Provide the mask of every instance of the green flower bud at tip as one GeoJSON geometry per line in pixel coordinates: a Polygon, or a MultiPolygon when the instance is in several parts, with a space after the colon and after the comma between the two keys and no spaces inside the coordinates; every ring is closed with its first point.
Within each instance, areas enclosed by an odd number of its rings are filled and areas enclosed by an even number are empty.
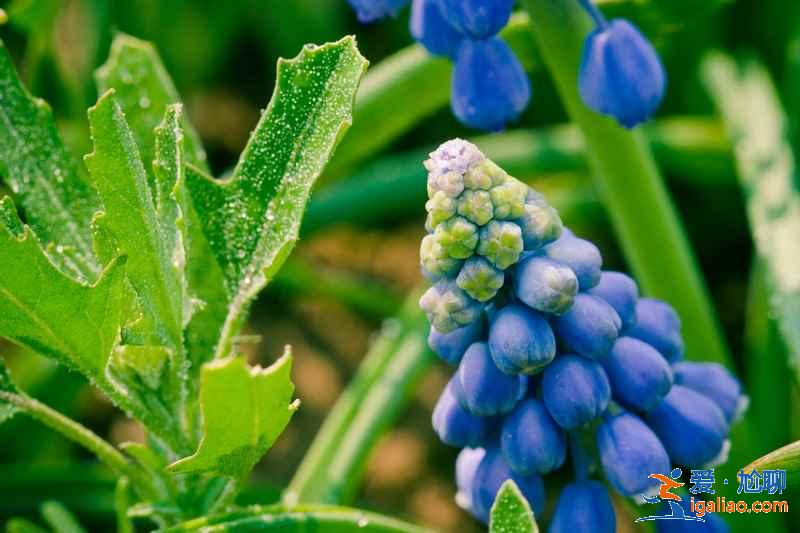
{"type": "Polygon", "coordinates": [[[524,248],[521,229],[518,225],[512,222],[494,220],[480,229],[480,240],[477,251],[497,267],[504,270],[517,262],[524,248]]]}
{"type": "Polygon", "coordinates": [[[480,190],[466,190],[457,201],[457,210],[459,214],[478,225],[484,225],[492,219],[494,210],[490,194],[486,191],[480,190]]]}
{"type": "Polygon", "coordinates": [[[496,219],[509,220],[515,219],[523,216],[525,212],[525,203],[529,188],[527,185],[513,178],[508,178],[505,182],[492,188],[490,193],[494,207],[494,216],[496,219]]]}
{"type": "Polygon", "coordinates": [[[505,276],[503,271],[493,266],[489,261],[482,257],[474,256],[466,261],[462,267],[456,279],[457,285],[462,289],[471,297],[481,302],[485,302],[493,298],[504,284],[505,276]]]}
{"type": "Polygon", "coordinates": [[[466,259],[472,255],[478,243],[479,238],[478,233],[478,228],[475,224],[460,216],[457,216],[435,227],[434,234],[437,240],[449,256],[456,259],[466,259]]]}
{"type": "Polygon", "coordinates": [[[426,202],[425,207],[429,215],[431,225],[435,228],[438,224],[451,218],[457,212],[458,203],[455,199],[450,197],[443,191],[436,191],[434,195],[426,202]]]}
{"type": "Polygon", "coordinates": [[[451,258],[446,252],[434,235],[427,235],[422,239],[420,249],[420,262],[423,274],[427,278],[435,281],[443,277],[452,277],[458,272],[463,261],[451,258]]]}

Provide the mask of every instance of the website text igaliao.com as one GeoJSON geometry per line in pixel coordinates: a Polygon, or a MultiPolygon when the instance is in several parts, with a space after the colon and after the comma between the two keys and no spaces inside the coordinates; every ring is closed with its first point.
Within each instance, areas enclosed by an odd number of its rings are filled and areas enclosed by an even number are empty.
{"type": "Polygon", "coordinates": [[[747,513],[785,513],[789,511],[788,501],[775,501],[761,500],[750,502],[743,500],[728,500],[724,497],[718,497],[715,499],[704,500],[691,497],[690,502],[691,512],[698,517],[702,517],[707,513],[738,513],[742,514],[747,513]]]}

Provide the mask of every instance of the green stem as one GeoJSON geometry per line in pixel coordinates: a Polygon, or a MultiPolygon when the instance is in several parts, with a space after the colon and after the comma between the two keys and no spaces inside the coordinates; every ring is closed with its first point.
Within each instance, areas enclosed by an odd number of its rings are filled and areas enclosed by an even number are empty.
{"type": "Polygon", "coordinates": [[[576,0],[525,0],[531,19],[531,25],[541,56],[554,78],[556,87],[569,114],[583,132],[591,169],[628,262],[646,294],[667,300],[677,309],[682,319],[689,358],[709,359],[730,365],[730,358],[706,289],[683,229],[642,132],[625,130],[609,119],[599,115],[584,106],[578,93],[577,82],[584,38],[592,28],[592,21],[576,0]]]}
{"type": "Polygon", "coordinates": [[[387,322],[383,331],[361,364],[357,373],[326,419],[284,495],[284,500],[289,507],[299,503],[317,503],[336,504],[349,502],[357,489],[366,460],[375,443],[408,403],[414,385],[434,359],[425,342],[426,320],[418,305],[419,292],[413,291],[399,316],[387,322]]]}
{"type": "Polygon", "coordinates": [[[129,477],[143,494],[152,494],[151,483],[139,468],[112,445],[84,426],[36,400],[24,395],[0,390],[0,400],[10,403],[40,422],[91,452],[103,463],[120,475],[129,477]]]}

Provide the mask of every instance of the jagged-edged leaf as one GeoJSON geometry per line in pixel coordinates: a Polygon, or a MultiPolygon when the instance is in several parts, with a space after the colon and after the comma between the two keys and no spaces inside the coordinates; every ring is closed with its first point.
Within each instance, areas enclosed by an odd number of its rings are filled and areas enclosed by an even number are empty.
{"type": "Polygon", "coordinates": [[[301,218],[312,187],[350,123],[354,97],[368,62],[360,55],[352,36],[319,47],[307,46],[294,60],[279,60],[276,85],[273,96],[230,178],[225,181],[212,180],[198,172],[187,172],[187,182],[194,206],[203,224],[204,233],[223,272],[230,305],[217,355],[227,355],[232,337],[240,326],[249,303],[281,266],[296,242],[301,218]]]}
{"type": "MultiPolygon", "coordinates": [[[[96,84],[101,95],[114,88],[118,103],[125,112],[131,129],[139,147],[141,156],[146,165],[156,157],[156,150],[153,135],[154,128],[159,125],[168,105],[180,103],[180,98],[172,80],[151,43],[137,39],[129,35],[119,33],[114,38],[108,59],[95,73],[96,84]]],[[[185,160],[204,169],[206,156],[197,133],[185,117],[181,117],[180,123],[185,133],[185,160]]]]}
{"type": "MultiPolygon", "coordinates": [[[[94,221],[111,234],[119,253],[128,254],[127,277],[133,287],[144,314],[142,331],[150,338],[142,339],[142,344],[161,344],[178,353],[182,352],[182,332],[184,309],[183,253],[179,231],[174,222],[180,215],[173,195],[157,195],[151,190],[137,146],[123,113],[115,100],[113,91],[108,91],[89,111],[89,123],[95,150],[84,158],[93,182],[105,205],[104,215],[94,221]],[[158,196],[159,204],[158,209],[154,196],[158,196]]],[[[160,180],[178,184],[183,166],[180,161],[181,147],[180,129],[177,125],[177,109],[173,108],[168,112],[164,128],[160,131],[159,140],[163,142],[164,157],[157,166],[160,180]],[[170,169],[180,175],[169,177],[170,169]]]]}
{"type": "MultiPolygon", "coordinates": [[[[93,285],[87,285],[74,280],[58,270],[44,253],[31,228],[24,226],[16,219],[10,224],[0,224],[0,335],[16,343],[53,358],[93,379],[101,379],[109,357],[119,335],[122,304],[124,258],[119,257],[110,262],[93,285]]],[[[14,208],[7,196],[1,202],[4,221],[14,208]]]]}
{"type": "MultiPolygon", "coordinates": [[[[125,113],[147,169],[147,163],[154,157],[153,128],[161,119],[168,104],[180,102],[180,98],[156,51],[151,44],[124,34],[118,34],[114,40],[108,60],[95,74],[100,93],[115,88],[118,102],[125,113]]],[[[185,335],[188,354],[192,361],[193,368],[199,369],[202,363],[211,358],[218,335],[227,313],[227,301],[222,272],[211,251],[196,213],[190,201],[179,197],[179,204],[183,212],[189,293],[195,298],[203,302],[202,307],[195,309],[185,335]]],[[[203,171],[208,171],[205,155],[198,136],[186,117],[182,116],[180,121],[185,133],[184,148],[186,162],[203,171]]]]}
{"type": "Polygon", "coordinates": [[[538,527],[529,504],[513,480],[509,479],[505,481],[498,492],[491,510],[489,532],[494,533],[538,533],[538,527]]]}
{"type": "MultiPolygon", "coordinates": [[[[18,393],[18,389],[11,379],[8,370],[2,357],[0,357],[0,392],[14,393],[18,393]]],[[[0,424],[12,417],[19,410],[14,405],[6,402],[0,396],[0,424]]]]}
{"type": "Polygon", "coordinates": [[[170,465],[169,470],[175,473],[204,472],[213,472],[237,478],[246,474],[264,454],[282,432],[299,404],[293,400],[294,386],[291,380],[292,357],[288,350],[283,356],[268,368],[250,367],[242,356],[235,356],[206,363],[201,371],[200,404],[203,420],[203,436],[198,449],[194,454],[170,465]]]}
{"type": "Polygon", "coordinates": [[[80,167],[68,153],[59,136],[49,106],[42,100],[33,97],[25,88],[17,75],[5,46],[0,40],[0,178],[7,182],[25,213],[27,222],[34,230],[52,259],[60,269],[85,281],[94,281],[100,268],[93,254],[89,225],[93,214],[100,204],[97,195],[87,183],[80,167]]]}

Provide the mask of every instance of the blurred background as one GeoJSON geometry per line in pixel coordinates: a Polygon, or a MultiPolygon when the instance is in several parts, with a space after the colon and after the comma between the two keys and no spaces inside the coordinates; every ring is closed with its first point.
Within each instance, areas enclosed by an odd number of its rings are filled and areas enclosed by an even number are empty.
{"type": "MultiPolygon", "coordinates": [[[[418,270],[418,243],[424,232],[424,196],[422,159],[435,145],[453,136],[475,137],[477,133],[458,124],[445,104],[364,161],[334,160],[310,205],[301,241],[291,261],[253,307],[247,334],[240,347],[254,362],[269,363],[287,343],[294,347],[296,392],[304,404],[282,437],[256,470],[243,501],[274,501],[287,483],[323,419],[354,372],[383,321],[398,311],[406,294],[422,282],[418,270]],[[390,178],[415,185],[385,204],[357,206],[352,192],[371,182],[390,178]]],[[[229,0],[211,3],[198,0],[24,0],[0,3],[10,19],[0,32],[31,92],[51,103],[66,141],[77,158],[90,151],[85,111],[97,98],[92,71],[105,61],[114,32],[124,32],[154,43],[185,102],[189,116],[203,140],[214,172],[221,176],[234,165],[271,94],[277,57],[294,57],[305,43],[321,43],[355,33],[361,50],[375,67],[385,58],[410,45],[407,8],[397,18],[369,26],[359,25],[345,0],[229,0]]],[[[630,15],[656,43],[669,74],[669,90],[659,116],[681,117],[651,124],[651,138],[706,278],[741,375],[748,377],[742,358],[751,332],[745,327],[752,250],[743,201],[726,138],[697,76],[698,61],[708,49],[757,50],[780,84],[796,82],[786,58],[800,51],[800,2],[789,0],[746,0],[728,3],[709,13],[676,10],[657,19],[644,1],[630,15]]],[[[451,371],[437,364],[424,376],[412,402],[393,429],[381,439],[369,461],[358,505],[447,531],[478,531],[478,525],[454,504],[453,462],[457,451],[441,445],[430,427],[430,412],[451,371]]],[[[113,478],[78,448],[21,415],[0,428],[0,522],[12,515],[34,515],[42,501],[57,498],[97,531],[113,529],[113,478]]],[[[33,396],[74,417],[113,442],[142,439],[141,430],[96,393],[83,380],[39,356],[2,343],[0,348],[19,384],[33,396]]],[[[598,242],[608,268],[627,270],[603,210],[582,165],[528,165],[525,158],[511,159],[509,171],[543,192],[576,232],[598,242]]],[[[516,126],[517,137],[481,137],[482,142],[513,155],[529,129],[561,125],[567,120],[546,73],[539,69],[531,73],[535,94],[533,103],[516,126]]],[[[776,388],[773,407],[795,425],[762,428],[776,447],[798,436],[800,429],[787,409],[799,399],[788,383],[776,388]]],[[[797,109],[800,93],[783,95],[790,113],[797,109]]]]}

